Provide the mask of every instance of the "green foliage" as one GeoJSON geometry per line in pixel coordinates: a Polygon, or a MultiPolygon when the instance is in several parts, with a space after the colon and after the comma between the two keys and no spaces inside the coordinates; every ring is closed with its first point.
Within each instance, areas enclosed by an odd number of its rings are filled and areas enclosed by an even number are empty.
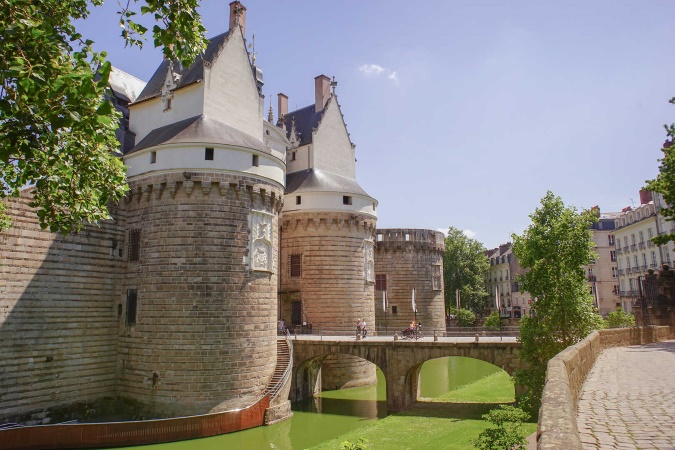
{"type": "Polygon", "coordinates": [[[458,324],[462,327],[469,327],[473,326],[476,320],[475,314],[471,311],[467,309],[461,309],[457,315],[457,320],[458,324]]]}
{"type": "Polygon", "coordinates": [[[635,318],[632,313],[630,314],[624,312],[620,307],[615,310],[608,313],[604,320],[607,328],[629,328],[635,326],[635,318]]]}
{"type": "Polygon", "coordinates": [[[485,278],[485,274],[489,268],[489,262],[484,253],[485,249],[481,243],[466,236],[463,231],[450,226],[445,240],[444,265],[444,282],[446,307],[456,307],[456,290],[460,288],[461,302],[461,309],[467,308],[472,310],[476,313],[482,313],[488,299],[485,278]]]}
{"type": "Polygon", "coordinates": [[[529,419],[529,415],[519,408],[506,405],[501,405],[500,407],[492,410],[481,417],[497,427],[488,428],[481,432],[478,437],[470,442],[476,447],[481,450],[506,450],[526,448],[527,444],[526,437],[522,427],[523,423],[529,419]]]}
{"type": "Polygon", "coordinates": [[[345,441],[340,444],[340,449],[343,450],[367,450],[368,446],[367,445],[368,440],[363,438],[359,438],[357,442],[353,443],[349,441],[345,441]]]}
{"type": "Polygon", "coordinates": [[[514,242],[513,250],[521,266],[529,270],[519,278],[524,291],[528,291],[536,300],[531,307],[531,316],[522,318],[520,324],[521,357],[529,364],[528,372],[516,372],[516,382],[529,388],[526,397],[521,400],[533,411],[537,409],[544,383],[547,363],[550,359],[565,348],[578,342],[594,330],[602,327],[602,319],[593,308],[592,298],[586,285],[585,265],[595,257],[590,226],[597,219],[589,212],[579,213],[573,208],[565,207],[561,198],[554,195],[549,191],[541,201],[541,206],[530,216],[532,223],[522,236],[513,235],[514,242]]]}
{"type": "MultiPolygon", "coordinates": [[[[662,148],[663,156],[660,160],[659,173],[656,179],[646,181],[646,189],[657,192],[662,194],[665,204],[661,208],[660,213],[668,220],[675,220],[675,210],[672,205],[675,205],[675,123],[668,125],[664,125],[668,138],[664,143],[662,148]]],[[[662,245],[675,240],[675,233],[671,232],[651,239],[655,244],[662,245]]],[[[675,105],[675,98],[670,98],[669,102],[675,105]]]]}
{"type": "Polygon", "coordinates": [[[492,311],[492,313],[486,318],[485,323],[485,327],[487,327],[493,329],[501,330],[502,325],[502,321],[501,319],[498,311],[492,311]]]}
{"type": "MultiPolygon", "coordinates": [[[[111,66],[105,59],[106,54],[92,51],[93,42],[78,33],[73,23],[88,16],[90,6],[100,6],[104,0],[44,0],[37,2],[21,0],[6,0],[0,3],[0,25],[2,40],[0,47],[0,200],[18,196],[24,186],[35,185],[31,205],[36,209],[41,227],[64,234],[109,217],[107,205],[116,202],[126,191],[125,167],[117,154],[119,145],[115,136],[119,115],[105,98],[111,66]]],[[[199,0],[149,0],[142,12],[152,15],[159,24],[153,30],[156,45],[162,44],[166,55],[188,64],[204,48],[205,43],[199,34],[205,31],[195,10],[199,0]]],[[[132,24],[133,11],[123,10],[121,24],[133,29],[136,37],[122,33],[129,45],[140,45],[143,28],[132,24]]],[[[9,226],[4,209],[0,213],[0,231],[9,226]]]]}
{"type": "Polygon", "coordinates": [[[452,315],[456,315],[457,314],[457,310],[456,307],[452,306],[448,306],[447,308],[448,314],[452,315]]]}

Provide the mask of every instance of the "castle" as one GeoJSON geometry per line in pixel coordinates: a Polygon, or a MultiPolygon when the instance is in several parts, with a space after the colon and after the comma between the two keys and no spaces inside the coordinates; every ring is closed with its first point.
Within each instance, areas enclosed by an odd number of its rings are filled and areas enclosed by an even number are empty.
{"type": "MultiPolygon", "coordinates": [[[[43,423],[85,416],[106,416],[100,399],[122,399],[136,417],[172,417],[242,408],[260,399],[273,374],[277,360],[276,323],[282,317],[291,325],[344,329],[352,335],[356,319],[364,318],[372,330],[386,319],[392,327],[403,327],[413,315],[409,293],[416,287],[419,319],[434,328],[444,327],[442,259],[443,233],[427,230],[376,230],[378,202],[360,187],[355,177],[355,147],[348,134],[331,80],[323,74],[315,78],[315,104],[290,112],[286,95],[278,94],[278,122],[271,112],[265,119],[262,71],[251,62],[245,40],[246,9],[237,1],[230,3],[230,30],[212,38],[205,52],[189,68],[164,60],[147,83],[115,69],[110,79],[115,105],[124,115],[118,132],[130,189],[121,202],[110,209],[113,219],[66,237],[40,230],[29,204],[30,189],[7,204],[15,226],[0,237],[0,421],[43,423]]],[[[334,354],[323,362],[323,387],[335,388],[370,383],[375,380],[375,366],[353,357],[334,354]]]]}

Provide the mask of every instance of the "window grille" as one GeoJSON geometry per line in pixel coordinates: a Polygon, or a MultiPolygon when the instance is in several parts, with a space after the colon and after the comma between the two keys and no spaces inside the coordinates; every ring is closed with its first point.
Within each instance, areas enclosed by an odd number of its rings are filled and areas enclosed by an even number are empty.
{"type": "Polygon", "coordinates": [[[129,231],[129,241],[128,260],[131,262],[139,262],[140,252],[141,229],[133,229],[129,231]]]}
{"type": "Polygon", "coordinates": [[[127,289],[126,316],[126,324],[128,325],[132,324],[136,324],[137,314],[137,289],[127,289]]]}
{"type": "Polygon", "coordinates": [[[302,254],[297,254],[295,255],[290,255],[290,277],[301,277],[302,273],[302,254]]]}

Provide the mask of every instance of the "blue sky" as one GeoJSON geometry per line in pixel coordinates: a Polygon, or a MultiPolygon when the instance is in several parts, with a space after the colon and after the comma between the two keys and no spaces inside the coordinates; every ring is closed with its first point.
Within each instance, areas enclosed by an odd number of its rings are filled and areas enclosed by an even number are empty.
{"type": "MultiPolygon", "coordinates": [[[[671,55],[675,36],[675,1],[567,1],[563,2],[483,1],[433,1],[412,3],[397,0],[341,1],[247,1],[247,39],[254,32],[258,66],[264,71],[266,107],[279,91],[288,95],[290,109],[313,103],[313,78],[321,73],[336,77],[338,97],[357,153],[357,180],[378,202],[378,227],[443,228],[458,226],[490,248],[507,241],[512,232],[521,233],[529,223],[529,216],[548,189],[561,196],[566,203],[585,209],[598,204],[603,211],[616,211],[639,200],[638,189],[656,174],[664,135],[663,124],[675,121],[675,107],[666,102],[675,95],[675,61],[671,55]]],[[[149,41],[144,50],[124,48],[116,18],[117,2],[108,2],[77,28],[96,42],[96,48],[106,50],[113,65],[147,81],[162,58],[149,41]]],[[[228,1],[204,0],[200,11],[210,37],[228,29],[228,1]]]]}

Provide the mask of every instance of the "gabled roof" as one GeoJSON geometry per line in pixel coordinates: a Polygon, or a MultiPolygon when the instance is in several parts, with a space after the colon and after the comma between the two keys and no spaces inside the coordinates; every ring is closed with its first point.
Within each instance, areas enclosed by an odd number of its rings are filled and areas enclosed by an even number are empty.
{"type": "Polygon", "coordinates": [[[211,38],[204,53],[196,58],[196,59],[189,68],[185,68],[177,61],[172,62],[164,59],[136,100],[136,102],[140,102],[160,96],[168,71],[172,65],[174,73],[179,77],[176,83],[176,89],[198,82],[201,82],[204,78],[204,67],[212,64],[227,41],[230,32],[229,31],[211,38]]]}
{"type": "Polygon", "coordinates": [[[370,197],[359,185],[356,180],[318,169],[313,168],[287,174],[286,181],[286,194],[298,194],[304,192],[335,192],[360,195],[370,197]]]}
{"type": "Polygon", "coordinates": [[[285,114],[285,126],[287,138],[291,139],[292,122],[295,121],[295,129],[299,136],[300,140],[300,146],[306,145],[312,143],[313,133],[312,134],[313,129],[317,128],[324,114],[325,108],[319,112],[315,112],[315,105],[313,104],[289,113],[285,114]]]}
{"type": "Polygon", "coordinates": [[[112,67],[109,77],[109,85],[116,95],[124,99],[128,102],[133,102],[143,90],[147,84],[138,78],[115,67],[112,67]]]}
{"type": "Polygon", "coordinates": [[[272,153],[263,143],[253,137],[217,120],[209,118],[203,115],[199,115],[161,127],[152,131],[127,153],[128,154],[147,148],[161,145],[183,143],[220,144],[252,149],[268,154],[272,153]]]}

